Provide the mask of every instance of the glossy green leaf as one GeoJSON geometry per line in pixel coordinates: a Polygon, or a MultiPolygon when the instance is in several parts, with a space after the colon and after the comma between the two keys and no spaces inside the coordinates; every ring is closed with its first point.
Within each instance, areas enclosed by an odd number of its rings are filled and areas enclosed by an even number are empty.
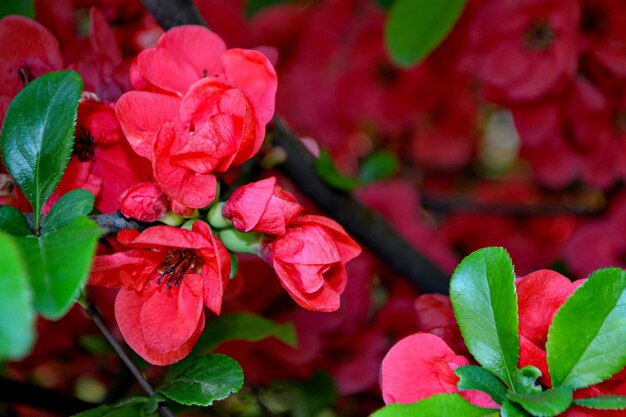
{"type": "Polygon", "coordinates": [[[547,360],[552,381],[554,386],[565,385],[573,389],[583,388],[601,382],[626,367],[626,291],[626,273],[619,268],[608,268],[594,272],[582,286],[578,288],[556,314],[549,330],[546,346],[547,360]]]}
{"type": "Polygon", "coordinates": [[[518,405],[508,400],[504,402],[500,411],[500,417],[532,417],[532,415],[527,412],[522,408],[518,405]]]}
{"type": "Polygon", "coordinates": [[[379,151],[372,154],[365,159],[360,166],[359,177],[362,183],[369,183],[384,180],[392,177],[399,170],[399,162],[397,156],[391,152],[383,151],[379,151]]]}
{"type": "Polygon", "coordinates": [[[67,225],[77,218],[88,214],[92,211],[94,203],[94,197],[92,193],[83,189],[76,189],[70,191],[59,198],[50,211],[44,222],[41,232],[43,234],[56,230],[67,225]]]}
{"type": "Polygon", "coordinates": [[[407,417],[411,416],[428,417],[456,417],[460,416],[467,417],[498,417],[498,410],[478,407],[470,403],[458,394],[437,394],[412,404],[390,404],[375,412],[371,417],[407,417]]]}
{"type": "Polygon", "coordinates": [[[34,311],[31,292],[28,281],[27,271],[22,258],[20,248],[10,235],[0,232],[0,360],[14,359],[20,359],[28,353],[33,345],[35,332],[34,311]]]}
{"type": "Polygon", "coordinates": [[[238,391],[243,386],[243,372],[237,362],[228,356],[219,354],[212,354],[202,357],[183,361],[173,366],[167,382],[158,389],[160,393],[177,402],[187,405],[199,405],[206,406],[211,405],[214,401],[223,399],[238,391]]]}
{"type": "Polygon", "coordinates": [[[50,319],[57,319],[64,315],[78,295],[88,276],[90,266],[94,255],[97,242],[101,232],[97,225],[91,220],[85,217],[79,217],[64,227],[45,234],[38,238],[34,236],[25,237],[18,240],[24,254],[34,295],[35,307],[38,312],[50,319]]]}
{"type": "Polygon", "coordinates": [[[460,390],[479,390],[489,394],[496,403],[501,405],[506,399],[507,390],[500,380],[483,368],[478,366],[469,365],[459,367],[454,371],[459,378],[457,386],[460,390]]]}
{"type": "Polygon", "coordinates": [[[136,397],[134,398],[130,398],[111,405],[103,405],[93,409],[80,413],[74,415],[73,417],[137,417],[142,415],[141,412],[143,406],[148,400],[148,398],[142,397],[136,397]]]}
{"type": "Polygon", "coordinates": [[[507,252],[502,248],[491,247],[478,250],[466,257],[457,267],[452,277],[450,285],[450,297],[458,324],[468,349],[474,357],[484,368],[504,381],[510,389],[515,390],[515,375],[519,354],[518,320],[517,297],[514,284],[515,278],[512,262],[507,252]]]}
{"type": "Polygon", "coordinates": [[[74,143],[74,133],[76,122],[78,102],[83,86],[80,76],[75,71],[58,71],[38,77],[24,88],[14,99],[8,109],[3,123],[1,140],[3,161],[33,207],[35,222],[35,230],[39,229],[41,209],[58,185],[69,160],[74,143]]]}
{"type": "Polygon", "coordinates": [[[606,395],[604,396],[600,396],[588,398],[580,399],[575,399],[572,403],[576,405],[588,408],[602,410],[626,410],[626,396],[614,395],[606,395]]]}
{"type": "Polygon", "coordinates": [[[508,393],[508,399],[520,405],[534,416],[541,417],[553,417],[563,412],[569,408],[573,400],[573,394],[571,389],[563,386],[533,394],[526,394],[508,393]]]}
{"type": "Polygon", "coordinates": [[[25,236],[32,233],[22,212],[12,206],[6,205],[0,205],[0,230],[15,236],[25,236]]]}
{"type": "Polygon", "coordinates": [[[205,329],[194,348],[193,354],[204,354],[210,352],[222,343],[231,340],[258,341],[266,338],[273,337],[291,346],[297,346],[297,338],[293,324],[291,322],[283,323],[278,323],[260,316],[247,313],[227,313],[207,321],[205,329]]]}
{"type": "Polygon", "coordinates": [[[31,18],[34,18],[35,12],[34,7],[33,0],[2,0],[0,3],[0,18],[10,15],[19,15],[31,18]]]}
{"type": "Polygon", "coordinates": [[[392,59],[397,64],[404,67],[412,66],[424,58],[444,40],[460,16],[467,0],[397,0],[391,8],[385,26],[385,43],[392,59]]]}
{"type": "Polygon", "coordinates": [[[339,190],[349,191],[356,187],[360,183],[358,179],[349,177],[344,175],[338,171],[328,151],[324,149],[321,150],[319,158],[315,160],[315,170],[322,180],[328,185],[339,190]]]}

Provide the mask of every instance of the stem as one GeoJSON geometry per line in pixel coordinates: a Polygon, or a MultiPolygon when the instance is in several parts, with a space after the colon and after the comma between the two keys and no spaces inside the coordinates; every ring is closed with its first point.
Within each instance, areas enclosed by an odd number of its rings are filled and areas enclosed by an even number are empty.
{"type": "MultiPolygon", "coordinates": [[[[145,378],[141,372],[132,361],[118,342],[109,330],[98,310],[92,304],[88,304],[85,308],[87,314],[97,326],[112,347],[130,371],[141,387],[151,398],[155,395],[155,391],[145,378]]],[[[160,404],[157,410],[162,417],[176,417],[174,413],[164,404],[160,404]]]]}

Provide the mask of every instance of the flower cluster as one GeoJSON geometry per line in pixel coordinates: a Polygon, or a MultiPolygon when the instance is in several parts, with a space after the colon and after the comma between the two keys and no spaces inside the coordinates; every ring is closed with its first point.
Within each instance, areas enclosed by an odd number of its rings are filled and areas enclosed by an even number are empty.
{"type": "MultiPolygon", "coordinates": [[[[96,198],[96,208],[105,213],[119,209],[124,216],[140,221],[165,223],[140,230],[122,230],[106,251],[95,258],[90,281],[91,285],[119,289],[115,302],[115,319],[127,343],[148,362],[164,366],[187,356],[205,327],[205,307],[215,314],[220,314],[225,287],[235,274],[235,252],[255,253],[273,267],[286,291],[303,307],[317,311],[337,311],[348,278],[344,264],[358,255],[361,249],[336,222],[322,216],[302,214],[303,208],[273,177],[236,188],[231,184],[235,168],[257,155],[265,138],[265,129],[274,112],[277,77],[271,61],[260,51],[248,49],[227,49],[221,37],[200,26],[181,26],[164,33],[152,48],[145,48],[131,60],[124,61],[112,30],[101,12],[93,7],[90,12],[89,45],[72,49],[76,54],[65,65],[80,72],[87,88],[80,102],[74,150],[63,180],[47,205],[48,209],[63,193],[76,188],[88,189],[96,198]],[[231,188],[228,201],[220,202],[219,188],[231,188]]],[[[64,68],[64,60],[56,38],[38,22],[22,17],[9,16],[0,20],[2,74],[9,74],[0,88],[2,115],[17,92],[40,74],[64,68]],[[9,40],[18,36],[33,48],[24,48],[9,40]]],[[[2,171],[2,201],[27,210],[29,206],[10,177],[2,171]]]]}

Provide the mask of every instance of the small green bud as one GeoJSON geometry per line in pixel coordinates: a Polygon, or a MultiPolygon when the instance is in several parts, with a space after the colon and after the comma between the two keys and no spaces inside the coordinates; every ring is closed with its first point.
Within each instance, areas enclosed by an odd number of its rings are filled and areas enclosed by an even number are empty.
{"type": "Polygon", "coordinates": [[[263,234],[251,232],[252,233],[243,233],[231,228],[220,231],[219,234],[220,239],[227,249],[233,252],[254,254],[255,255],[260,256],[261,250],[261,243],[263,239],[263,234]]]}
{"type": "Polygon", "coordinates": [[[217,229],[224,229],[229,227],[232,225],[231,222],[222,215],[222,210],[226,203],[218,203],[212,206],[209,211],[207,215],[207,219],[210,225],[217,229]]]}

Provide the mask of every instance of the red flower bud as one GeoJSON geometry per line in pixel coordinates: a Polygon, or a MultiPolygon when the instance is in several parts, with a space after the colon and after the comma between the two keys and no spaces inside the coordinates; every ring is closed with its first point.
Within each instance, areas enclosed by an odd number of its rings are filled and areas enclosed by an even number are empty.
{"type": "Polygon", "coordinates": [[[258,232],[276,235],[285,235],[285,227],[292,222],[299,215],[303,208],[292,195],[276,185],[276,177],[271,177],[263,180],[245,185],[235,190],[222,210],[224,217],[230,219],[237,230],[244,232],[258,232]]]}

